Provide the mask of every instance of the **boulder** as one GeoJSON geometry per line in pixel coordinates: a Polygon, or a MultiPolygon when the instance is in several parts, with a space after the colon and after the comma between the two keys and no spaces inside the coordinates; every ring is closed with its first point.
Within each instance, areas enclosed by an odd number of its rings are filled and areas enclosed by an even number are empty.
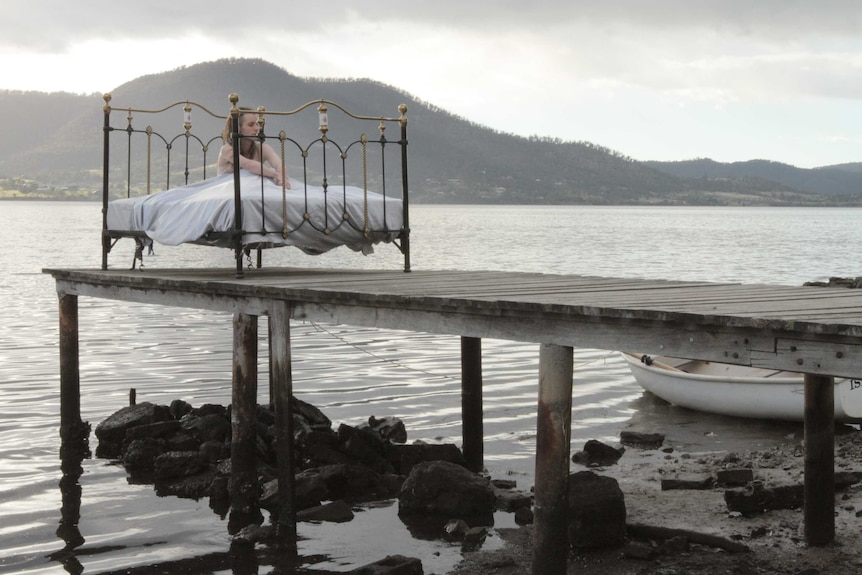
{"type": "Polygon", "coordinates": [[[493,513],[496,499],[489,480],[469,471],[465,467],[446,461],[421,462],[413,467],[399,494],[399,515],[423,514],[442,515],[453,518],[488,515],[493,513]]]}
{"type": "Polygon", "coordinates": [[[173,451],[159,455],[154,462],[154,477],[158,480],[164,480],[184,476],[193,475],[201,471],[206,465],[201,455],[198,451],[173,451]]]}
{"type": "Polygon", "coordinates": [[[201,443],[212,441],[224,442],[229,438],[231,424],[224,414],[212,413],[206,413],[202,415],[195,415],[194,409],[190,414],[186,415],[182,420],[182,428],[197,439],[201,443]]]}
{"type": "Polygon", "coordinates": [[[626,532],[626,509],[623,494],[615,478],[600,476],[590,471],[583,471],[569,475],[568,496],[568,533],[570,545],[576,549],[582,549],[619,546],[624,543],[626,532]]]}
{"type": "Polygon", "coordinates": [[[397,443],[406,443],[407,439],[407,435],[406,428],[402,420],[389,416],[377,419],[372,415],[366,424],[357,426],[358,429],[369,429],[374,431],[382,440],[397,443]]]}
{"type": "Polygon", "coordinates": [[[95,434],[99,441],[98,456],[109,458],[119,456],[122,450],[122,445],[128,429],[144,425],[170,420],[171,416],[167,407],[145,402],[138,404],[125,407],[112,414],[98,425],[95,430],[95,434]]]}
{"type": "Polygon", "coordinates": [[[572,461],[585,466],[607,466],[615,464],[623,454],[625,450],[616,448],[596,440],[588,440],[584,446],[583,451],[576,453],[572,456],[572,461]]]}

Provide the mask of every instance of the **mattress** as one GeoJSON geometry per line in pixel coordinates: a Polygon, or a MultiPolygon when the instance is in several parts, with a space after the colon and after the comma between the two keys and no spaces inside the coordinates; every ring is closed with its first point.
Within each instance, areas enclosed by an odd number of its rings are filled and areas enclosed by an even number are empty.
{"type": "MultiPolygon", "coordinates": [[[[402,201],[353,186],[333,185],[326,189],[290,179],[290,187],[283,195],[282,187],[269,180],[242,169],[240,173],[243,245],[257,247],[293,246],[311,254],[320,254],[342,245],[367,254],[372,252],[374,244],[393,241],[399,236],[403,222],[402,201]]],[[[228,238],[222,233],[234,230],[234,174],[225,174],[201,182],[142,197],[115,200],[108,203],[107,225],[110,232],[141,232],[154,241],[164,245],[191,243],[232,247],[228,238]]]]}

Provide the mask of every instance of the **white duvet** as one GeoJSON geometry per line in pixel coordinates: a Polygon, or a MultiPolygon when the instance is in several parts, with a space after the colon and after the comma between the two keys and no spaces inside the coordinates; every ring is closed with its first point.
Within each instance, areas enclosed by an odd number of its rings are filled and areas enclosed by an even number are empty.
{"type": "MultiPolygon", "coordinates": [[[[295,246],[308,253],[319,254],[341,245],[366,253],[373,251],[373,244],[392,241],[397,238],[403,223],[402,201],[373,192],[365,192],[358,187],[332,185],[325,194],[322,187],[304,185],[301,181],[291,179],[283,202],[282,188],[271,180],[243,170],[240,174],[242,206],[243,245],[268,247],[295,246]],[[282,234],[285,220],[288,230],[286,237],[282,234]],[[370,234],[365,235],[366,219],[370,234]]],[[[205,181],[142,197],[110,201],[108,206],[107,223],[109,230],[143,232],[154,241],[166,245],[189,243],[229,246],[227,240],[208,237],[211,232],[225,232],[234,229],[234,174],[225,174],[205,181]]]]}

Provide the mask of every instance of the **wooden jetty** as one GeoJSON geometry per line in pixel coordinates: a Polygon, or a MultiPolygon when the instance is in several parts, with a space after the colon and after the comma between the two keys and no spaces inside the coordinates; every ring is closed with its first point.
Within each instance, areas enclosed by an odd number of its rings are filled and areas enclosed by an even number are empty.
{"type": "MultiPolygon", "coordinates": [[[[257,391],[257,317],[269,316],[270,369],[279,433],[279,533],[287,538],[296,536],[291,449],[291,418],[287,416],[291,394],[290,319],[462,336],[462,402],[464,455],[474,470],[482,467],[481,338],[490,338],[539,343],[534,555],[532,573],[546,575],[566,573],[566,506],[570,453],[573,347],[624,350],[794,371],[805,373],[805,535],[808,545],[821,546],[834,541],[834,465],[833,378],[862,376],[862,290],[684,282],[485,271],[381,271],[273,268],[249,270],[241,280],[229,269],[148,269],[144,271],[49,269],[59,294],[61,393],[61,434],[81,428],[78,358],[78,296],[232,312],[234,335],[233,399],[233,484],[242,485],[254,463],[242,459],[253,455],[253,412],[257,391]]],[[[256,504],[240,495],[232,501],[232,514],[256,504]]]]}

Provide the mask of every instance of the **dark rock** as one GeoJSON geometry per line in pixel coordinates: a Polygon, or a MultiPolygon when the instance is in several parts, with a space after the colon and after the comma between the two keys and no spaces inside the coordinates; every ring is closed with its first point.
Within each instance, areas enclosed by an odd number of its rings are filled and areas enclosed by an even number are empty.
{"type": "Polygon", "coordinates": [[[725,486],[742,486],[747,484],[752,481],[754,478],[753,470],[749,468],[738,468],[734,469],[719,470],[716,474],[717,484],[725,486]]]}
{"type": "Polygon", "coordinates": [[[165,439],[166,447],[168,451],[196,451],[200,449],[200,443],[198,440],[187,433],[181,431],[171,435],[165,439]]]}
{"type": "Polygon", "coordinates": [[[383,440],[370,428],[360,429],[343,424],[338,428],[338,436],[343,440],[343,452],[353,459],[370,467],[379,473],[389,473],[395,470],[385,457],[386,448],[383,440]]]}
{"type": "Polygon", "coordinates": [[[224,442],[229,438],[231,425],[229,420],[224,415],[220,415],[216,413],[209,413],[199,416],[189,415],[185,416],[182,421],[182,428],[202,443],[213,441],[224,442]]]}
{"type": "Polygon", "coordinates": [[[393,555],[376,562],[363,566],[348,572],[348,575],[423,575],[423,568],[420,560],[415,558],[410,558],[398,555],[393,555]]]}
{"type": "Polygon", "coordinates": [[[269,427],[275,424],[276,419],[274,411],[268,407],[263,405],[257,405],[257,422],[265,427],[269,427]]]}
{"type": "Polygon", "coordinates": [[[713,478],[707,474],[703,476],[693,476],[687,477],[665,478],[661,478],[661,491],[674,490],[708,490],[712,488],[714,484],[713,478]]]}
{"type": "Polygon", "coordinates": [[[332,498],[323,476],[315,470],[311,470],[300,473],[295,476],[295,482],[294,486],[297,503],[298,508],[312,507],[320,504],[323,500],[332,498]]]}
{"type": "Polygon", "coordinates": [[[187,413],[195,417],[205,417],[209,415],[216,415],[229,421],[230,420],[228,407],[217,404],[204,404],[197,408],[194,408],[187,413]]]}
{"type": "Polygon", "coordinates": [[[421,462],[414,466],[399,494],[399,515],[422,514],[443,515],[452,518],[493,514],[495,498],[489,481],[459,465],[444,461],[421,462]]]}
{"type": "Polygon", "coordinates": [[[645,433],[630,431],[622,431],[620,434],[620,441],[623,445],[648,449],[659,449],[665,440],[665,435],[660,433],[645,433]]]}
{"type": "Polygon", "coordinates": [[[107,458],[120,456],[122,451],[122,444],[126,437],[127,429],[172,419],[168,410],[165,406],[160,406],[147,402],[138,404],[122,408],[97,425],[95,434],[99,441],[98,456],[107,458]]]}
{"type": "Polygon", "coordinates": [[[368,428],[375,432],[382,440],[397,443],[406,443],[407,439],[407,434],[405,426],[402,420],[391,416],[385,417],[379,419],[371,416],[366,424],[357,426],[358,430],[368,428]]]}
{"type": "Polygon", "coordinates": [[[319,445],[309,450],[303,465],[305,468],[320,467],[330,465],[354,465],[359,463],[358,461],[347,454],[335,448],[325,445],[319,445]]]}
{"type": "Polygon", "coordinates": [[[862,277],[830,277],[828,282],[816,281],[803,282],[803,286],[828,287],[840,287],[852,289],[862,288],[862,277]]]}
{"type": "Polygon", "coordinates": [[[579,549],[619,546],[623,544],[626,532],[626,509],[623,494],[616,479],[600,476],[590,471],[583,471],[569,475],[568,499],[569,541],[572,548],[579,549]]]}
{"type": "Polygon", "coordinates": [[[525,525],[532,524],[534,520],[534,515],[533,511],[531,507],[523,507],[516,510],[514,515],[514,519],[517,525],[525,525]]]}
{"type": "Polygon", "coordinates": [[[205,465],[203,459],[198,451],[188,451],[178,452],[174,451],[161,454],[155,459],[154,464],[155,478],[161,480],[184,476],[193,475],[201,471],[205,465]]]}
{"type": "Polygon", "coordinates": [[[144,438],[129,442],[122,459],[124,465],[128,470],[137,472],[144,471],[152,471],[154,468],[154,463],[157,457],[161,455],[164,451],[163,447],[157,439],[151,438],[144,438]]]}
{"type": "Polygon", "coordinates": [[[316,407],[295,397],[291,398],[292,413],[298,414],[311,429],[330,429],[332,425],[331,420],[327,417],[316,407]]]}
{"type": "Polygon", "coordinates": [[[345,498],[364,499],[369,499],[376,494],[387,493],[380,478],[379,474],[366,467],[358,465],[350,465],[336,464],[308,470],[299,475],[306,477],[316,475],[325,487],[326,493],[322,499],[328,499],[332,500],[345,498]]]}
{"type": "Polygon", "coordinates": [[[154,485],[156,493],[159,497],[170,496],[174,496],[198,500],[208,495],[212,492],[212,485],[216,477],[215,472],[210,469],[205,469],[204,471],[190,476],[177,477],[165,480],[156,480],[154,485]]]}
{"type": "Polygon", "coordinates": [[[503,490],[509,490],[517,488],[517,483],[515,480],[505,479],[493,479],[492,477],[491,482],[495,488],[503,490]]]}
{"type": "Polygon", "coordinates": [[[572,461],[586,466],[606,466],[615,464],[620,458],[624,452],[624,449],[619,449],[596,440],[588,440],[585,444],[582,452],[577,453],[572,457],[572,461]]]}
{"type": "Polygon", "coordinates": [[[177,432],[180,428],[180,422],[173,420],[168,420],[131,427],[126,430],[125,438],[128,440],[140,439],[148,437],[153,438],[159,438],[168,436],[177,432]]]}
{"type": "Polygon", "coordinates": [[[230,457],[230,448],[225,442],[212,440],[200,444],[199,449],[198,449],[203,459],[208,462],[216,462],[224,459],[230,457]]]}
{"type": "Polygon", "coordinates": [[[788,509],[801,508],[804,503],[804,486],[800,484],[785,485],[768,488],[758,482],[753,482],[743,489],[725,491],[724,497],[728,510],[738,512],[744,515],[751,515],[760,513],[766,510],[788,509]]]}
{"type": "Polygon", "coordinates": [[[835,471],[834,476],[835,490],[843,490],[862,481],[862,472],[848,471],[835,471]]]}
{"type": "Polygon", "coordinates": [[[470,528],[465,534],[463,548],[470,550],[474,549],[480,545],[484,541],[488,534],[488,528],[484,526],[470,528]]]}
{"type": "Polygon", "coordinates": [[[444,527],[444,537],[449,540],[454,541],[463,541],[467,533],[471,529],[468,523],[462,519],[454,519],[447,522],[444,527]]]}
{"type": "Polygon", "coordinates": [[[171,402],[169,407],[169,411],[173,419],[180,420],[184,416],[189,413],[192,409],[192,405],[180,399],[176,399],[171,402]]]}
{"type": "Polygon", "coordinates": [[[354,514],[348,504],[342,500],[338,500],[326,504],[302,510],[297,513],[297,521],[320,521],[341,523],[350,521],[354,518],[354,514]]]}
{"type": "Polygon", "coordinates": [[[527,493],[505,490],[500,490],[492,485],[496,499],[495,507],[499,510],[508,512],[512,512],[523,507],[531,507],[533,498],[531,494],[527,493]]]}

